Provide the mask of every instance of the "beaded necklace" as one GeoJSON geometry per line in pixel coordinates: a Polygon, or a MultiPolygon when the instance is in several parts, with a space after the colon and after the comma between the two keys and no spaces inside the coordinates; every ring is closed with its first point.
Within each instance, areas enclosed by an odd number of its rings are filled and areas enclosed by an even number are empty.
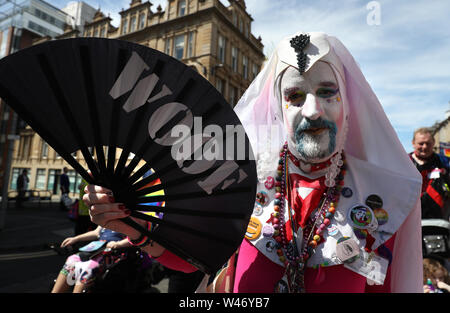
{"type": "MultiPolygon", "coordinates": [[[[278,242],[279,246],[277,253],[281,262],[284,263],[286,268],[285,275],[287,279],[287,291],[291,293],[301,293],[305,292],[304,279],[305,266],[308,259],[314,254],[316,247],[324,241],[323,233],[332,220],[339,200],[340,192],[344,183],[343,179],[345,174],[346,167],[343,153],[339,153],[331,159],[330,171],[326,174],[326,184],[328,188],[324,193],[318,207],[308,219],[304,229],[299,228],[297,231],[293,218],[292,209],[289,204],[285,199],[289,186],[288,163],[288,158],[289,152],[286,142],[280,152],[280,158],[277,170],[276,183],[275,182],[276,189],[274,210],[272,223],[275,230],[273,237],[278,242]],[[288,217],[291,222],[293,234],[291,241],[288,241],[286,236],[285,205],[286,201],[288,204],[288,217]]],[[[276,290],[280,290],[281,281],[276,285],[276,290]]]]}

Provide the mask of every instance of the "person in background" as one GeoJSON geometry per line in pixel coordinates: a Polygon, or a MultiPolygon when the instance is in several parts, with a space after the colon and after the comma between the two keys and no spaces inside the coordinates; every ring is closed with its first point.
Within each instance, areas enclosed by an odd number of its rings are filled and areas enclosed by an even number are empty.
{"type": "Polygon", "coordinates": [[[450,184],[449,173],[449,160],[444,156],[433,152],[435,141],[432,133],[429,128],[422,127],[414,131],[412,143],[414,151],[409,154],[412,161],[422,176],[423,181],[421,198],[422,214],[422,219],[428,219],[432,218],[448,220],[450,204],[449,201],[449,188],[450,184]]]}
{"type": "Polygon", "coordinates": [[[27,169],[23,169],[22,173],[17,178],[16,184],[18,193],[16,205],[17,209],[18,208],[22,207],[22,204],[24,200],[26,191],[27,191],[28,187],[29,179],[27,175],[27,169]]]}
{"type": "Polygon", "coordinates": [[[437,260],[433,258],[423,258],[423,285],[424,293],[450,293],[450,277],[446,268],[437,260]]]}
{"type": "Polygon", "coordinates": [[[66,197],[68,197],[69,192],[69,188],[70,184],[69,178],[67,174],[68,173],[68,169],[69,168],[65,167],[63,169],[63,174],[61,174],[60,179],[60,185],[61,195],[60,208],[61,210],[66,211],[67,209],[66,204],[65,204],[63,199],[66,197]]]}
{"type": "MultiPolygon", "coordinates": [[[[84,291],[87,286],[93,282],[102,265],[103,257],[101,253],[96,255],[94,255],[97,250],[91,251],[92,256],[84,259],[79,252],[68,257],[55,282],[55,284],[51,292],[54,293],[64,293],[68,291],[73,287],[73,293],[80,293],[84,291]]],[[[67,237],[61,244],[62,248],[73,245],[78,242],[83,241],[91,241],[91,245],[94,241],[97,245],[99,241],[103,241],[106,248],[117,249],[131,247],[131,245],[123,234],[99,226],[94,230],[72,237],[67,237]]]]}

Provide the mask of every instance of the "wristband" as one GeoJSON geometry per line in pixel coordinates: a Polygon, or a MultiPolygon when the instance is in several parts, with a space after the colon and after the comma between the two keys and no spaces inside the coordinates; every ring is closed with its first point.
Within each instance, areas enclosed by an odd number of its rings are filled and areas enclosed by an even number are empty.
{"type": "MultiPolygon", "coordinates": [[[[143,247],[147,245],[153,241],[151,239],[150,241],[147,235],[141,234],[142,235],[138,238],[134,240],[130,239],[131,238],[127,237],[128,242],[133,246],[139,247],[143,247]]],[[[152,224],[151,222],[147,222],[147,227],[148,231],[151,231],[152,229],[152,224]]]]}

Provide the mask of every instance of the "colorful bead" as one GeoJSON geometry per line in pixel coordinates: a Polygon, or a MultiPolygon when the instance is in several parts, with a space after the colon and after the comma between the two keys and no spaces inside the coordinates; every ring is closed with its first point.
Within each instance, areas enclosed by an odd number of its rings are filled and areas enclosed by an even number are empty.
{"type": "MultiPolygon", "coordinates": [[[[323,195],[322,201],[325,201],[323,205],[314,216],[311,216],[303,230],[303,238],[304,242],[308,242],[300,252],[293,248],[292,241],[288,241],[286,234],[285,221],[286,208],[288,208],[288,204],[286,205],[284,199],[286,195],[286,182],[287,158],[296,165],[300,162],[291,154],[287,147],[287,142],[279,152],[280,157],[277,168],[277,173],[274,183],[275,189],[274,210],[268,222],[271,221],[274,229],[272,236],[276,242],[278,259],[287,266],[290,264],[299,271],[301,276],[307,261],[314,253],[319,243],[324,241],[322,234],[327,227],[330,224],[336,210],[337,202],[339,201],[340,191],[344,185],[343,180],[345,173],[345,157],[342,153],[342,162],[338,159],[339,170],[328,176],[329,183],[327,191],[323,195]],[[317,226],[316,223],[322,219],[324,220],[317,226]],[[312,240],[308,240],[313,233],[312,240]]],[[[304,289],[304,285],[295,287],[298,291],[304,289]]],[[[319,266],[328,266],[327,261],[319,266]]],[[[316,269],[319,265],[315,265],[316,269]]]]}

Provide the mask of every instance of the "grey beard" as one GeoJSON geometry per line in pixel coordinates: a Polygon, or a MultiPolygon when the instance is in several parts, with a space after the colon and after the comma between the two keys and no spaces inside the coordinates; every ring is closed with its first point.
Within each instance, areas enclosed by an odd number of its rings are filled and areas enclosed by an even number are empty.
{"type": "Polygon", "coordinates": [[[304,133],[301,136],[296,142],[296,148],[303,160],[311,162],[312,161],[323,159],[331,155],[334,150],[335,144],[334,146],[333,141],[330,137],[331,133],[327,131],[317,135],[312,135],[304,133]],[[325,136],[329,138],[326,140],[325,136]]]}

